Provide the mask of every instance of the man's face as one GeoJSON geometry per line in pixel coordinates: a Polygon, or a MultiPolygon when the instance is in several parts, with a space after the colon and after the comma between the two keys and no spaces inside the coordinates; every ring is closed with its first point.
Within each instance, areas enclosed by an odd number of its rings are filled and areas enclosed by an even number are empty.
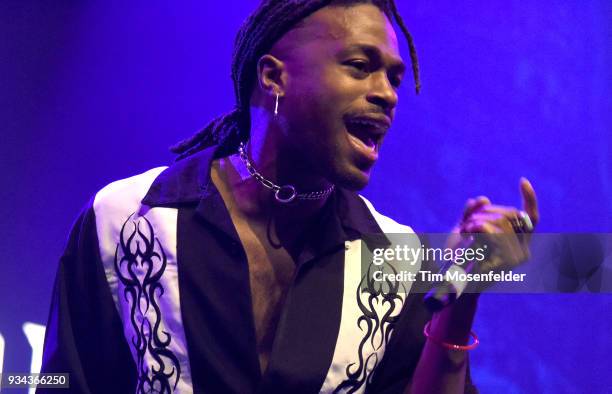
{"type": "Polygon", "coordinates": [[[399,54],[396,35],[392,26],[382,11],[374,5],[362,4],[353,6],[328,6],[311,15],[297,28],[286,34],[275,46],[272,51],[286,64],[286,86],[280,109],[284,120],[289,154],[314,173],[337,185],[355,190],[365,187],[369,180],[371,170],[377,158],[382,140],[393,120],[398,99],[397,90],[406,68],[399,54]]]}

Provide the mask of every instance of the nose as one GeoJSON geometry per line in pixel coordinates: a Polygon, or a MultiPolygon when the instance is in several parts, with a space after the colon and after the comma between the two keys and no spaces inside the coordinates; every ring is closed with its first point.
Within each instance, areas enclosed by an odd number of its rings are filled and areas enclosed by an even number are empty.
{"type": "Polygon", "coordinates": [[[396,90],[392,85],[385,71],[380,70],[380,71],[371,75],[371,87],[367,97],[370,102],[388,111],[394,110],[398,103],[398,95],[396,90]]]}

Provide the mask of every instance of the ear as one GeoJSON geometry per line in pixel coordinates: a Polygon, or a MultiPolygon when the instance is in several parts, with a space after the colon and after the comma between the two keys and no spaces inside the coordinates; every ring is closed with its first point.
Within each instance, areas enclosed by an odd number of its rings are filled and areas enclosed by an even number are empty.
{"type": "Polygon", "coordinates": [[[257,67],[258,80],[261,90],[271,95],[279,94],[280,96],[284,95],[286,84],[286,70],[285,65],[282,61],[270,54],[266,54],[261,57],[258,62],[257,67]]]}

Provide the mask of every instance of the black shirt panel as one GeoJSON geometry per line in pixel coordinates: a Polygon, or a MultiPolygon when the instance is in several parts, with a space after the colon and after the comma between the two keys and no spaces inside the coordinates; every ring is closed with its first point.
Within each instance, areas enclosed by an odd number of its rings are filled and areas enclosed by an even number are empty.
{"type": "Polygon", "coordinates": [[[342,309],[344,281],[344,246],[347,236],[336,213],[336,193],[328,199],[318,218],[309,228],[303,249],[298,258],[296,271],[293,282],[289,289],[281,317],[277,328],[270,363],[258,393],[315,393],[320,389],[331,365],[339,328],[342,309]]]}
{"type": "Polygon", "coordinates": [[[277,329],[270,363],[259,393],[316,393],[321,388],[331,363],[338,333],[342,308],[344,257],[344,248],[343,244],[329,254],[315,259],[305,264],[298,270],[288,294],[277,329]]]}
{"type": "Polygon", "coordinates": [[[181,306],[186,338],[188,343],[194,393],[254,393],[260,379],[260,371],[256,348],[256,342],[250,290],[248,264],[241,246],[229,236],[203,219],[194,207],[182,207],[178,214],[177,244],[179,268],[179,283],[181,306]]]}

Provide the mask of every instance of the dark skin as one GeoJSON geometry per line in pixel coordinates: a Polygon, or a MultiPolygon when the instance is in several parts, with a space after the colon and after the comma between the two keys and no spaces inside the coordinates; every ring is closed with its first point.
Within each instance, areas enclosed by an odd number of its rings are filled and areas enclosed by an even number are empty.
{"type": "MultiPolygon", "coordinates": [[[[357,191],[367,185],[383,139],[394,117],[398,99],[398,90],[406,68],[399,53],[395,31],[386,16],[375,5],[361,4],[353,6],[328,6],[314,13],[280,39],[258,63],[258,82],[251,99],[251,137],[247,151],[258,171],[277,184],[293,184],[299,192],[325,189],[332,184],[357,191]],[[275,96],[279,95],[279,115],[274,116],[275,96]]],[[[267,367],[277,322],[287,289],[291,283],[301,242],[325,201],[301,201],[285,205],[274,203],[272,193],[249,175],[237,155],[213,162],[211,175],[223,198],[247,254],[258,351],[262,372],[267,367]]],[[[516,208],[493,205],[485,196],[469,201],[456,232],[504,233],[511,235],[505,245],[498,245],[497,255],[492,258],[489,268],[513,267],[525,260],[528,253],[528,237],[515,237],[510,222],[519,212],[516,208]]],[[[407,392],[462,392],[465,378],[465,353],[446,350],[428,341],[407,392]]],[[[466,296],[433,316],[431,334],[450,343],[467,343],[476,308],[478,296],[466,296]]],[[[527,180],[520,180],[523,208],[537,223],[538,213],[535,192],[527,180]]]]}

